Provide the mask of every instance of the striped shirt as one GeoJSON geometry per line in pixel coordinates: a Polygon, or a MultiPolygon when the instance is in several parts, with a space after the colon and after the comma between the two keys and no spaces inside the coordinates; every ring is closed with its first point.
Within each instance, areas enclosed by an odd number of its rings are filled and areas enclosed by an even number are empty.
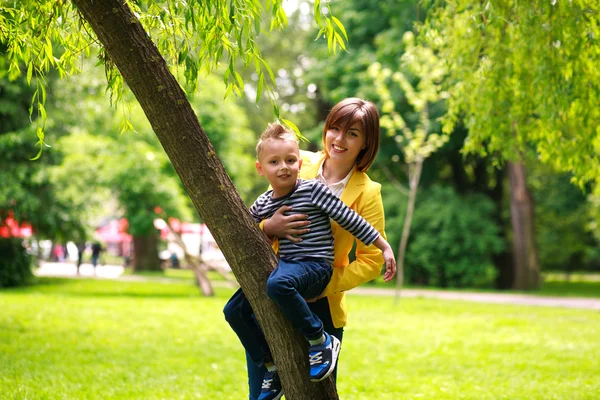
{"type": "Polygon", "coordinates": [[[367,245],[372,244],[379,236],[379,232],[358,214],[348,207],[323,184],[315,180],[305,180],[299,179],[293,191],[286,195],[278,198],[273,198],[273,191],[269,190],[261,195],[250,208],[253,218],[258,222],[271,217],[281,206],[289,206],[293,208],[289,214],[306,214],[310,223],[310,232],[302,235],[302,241],[294,243],[285,238],[279,238],[279,256],[292,259],[317,258],[333,263],[334,258],[333,245],[333,237],[331,229],[330,218],[334,220],[344,229],[350,232],[359,240],[367,245]]]}

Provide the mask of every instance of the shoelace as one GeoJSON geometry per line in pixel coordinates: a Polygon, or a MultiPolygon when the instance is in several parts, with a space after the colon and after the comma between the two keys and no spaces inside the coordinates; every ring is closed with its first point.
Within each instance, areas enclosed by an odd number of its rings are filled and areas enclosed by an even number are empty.
{"type": "Polygon", "coordinates": [[[309,354],[309,362],[311,366],[316,364],[320,364],[322,359],[322,352],[317,352],[313,354],[309,354]]]}
{"type": "Polygon", "coordinates": [[[273,381],[273,379],[264,379],[262,385],[262,389],[270,389],[271,385],[271,384],[273,381]]]}

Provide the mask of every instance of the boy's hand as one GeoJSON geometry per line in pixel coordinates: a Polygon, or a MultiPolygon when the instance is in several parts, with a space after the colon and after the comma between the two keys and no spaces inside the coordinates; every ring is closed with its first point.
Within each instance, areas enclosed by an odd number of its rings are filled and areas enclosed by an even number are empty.
{"type": "Polygon", "coordinates": [[[288,206],[282,206],[275,212],[271,218],[264,220],[263,230],[267,236],[272,237],[276,236],[281,238],[285,238],[294,243],[302,241],[302,239],[298,236],[310,231],[310,229],[305,227],[311,223],[307,220],[308,216],[305,214],[284,215],[285,212],[292,210],[292,207],[288,206]]]}
{"type": "Polygon", "coordinates": [[[380,235],[379,235],[377,239],[372,243],[381,250],[385,262],[386,268],[384,275],[384,280],[389,283],[396,273],[396,261],[391,247],[387,241],[380,235]]]}
{"type": "Polygon", "coordinates": [[[388,247],[389,248],[382,252],[385,261],[386,269],[384,276],[384,281],[388,282],[392,280],[396,273],[396,261],[392,249],[388,247]]]}
{"type": "Polygon", "coordinates": [[[313,303],[327,296],[323,296],[322,294],[312,298],[305,298],[305,301],[308,303],[313,303]]]}

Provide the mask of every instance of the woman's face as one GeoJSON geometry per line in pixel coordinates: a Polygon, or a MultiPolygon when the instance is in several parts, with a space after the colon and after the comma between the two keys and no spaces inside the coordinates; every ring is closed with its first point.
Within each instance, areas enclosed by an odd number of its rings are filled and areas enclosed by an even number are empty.
{"type": "Polygon", "coordinates": [[[354,164],[358,155],[366,146],[366,139],[360,123],[355,123],[345,132],[338,126],[332,125],[327,131],[325,137],[325,149],[331,159],[336,161],[350,164],[354,164]]]}

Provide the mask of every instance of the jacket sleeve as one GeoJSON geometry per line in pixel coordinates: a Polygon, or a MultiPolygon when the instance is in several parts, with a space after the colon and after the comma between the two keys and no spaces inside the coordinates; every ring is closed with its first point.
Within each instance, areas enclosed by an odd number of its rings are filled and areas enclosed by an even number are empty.
{"type": "MultiPolygon", "coordinates": [[[[279,248],[278,238],[276,237],[272,237],[274,238],[266,238],[271,240],[271,243],[270,243],[273,250],[276,254],[278,254],[279,248]]],[[[263,220],[259,222],[259,227],[264,233],[264,220],[263,220]]]]}
{"type": "MultiPolygon", "coordinates": [[[[324,291],[322,295],[327,296],[349,290],[378,277],[381,273],[382,266],[384,261],[381,251],[373,245],[368,246],[359,241],[356,241],[356,258],[353,262],[346,266],[334,265],[333,272],[330,282],[324,291]]],[[[356,207],[356,211],[380,233],[385,238],[385,221],[384,210],[381,195],[381,187],[378,183],[371,182],[370,187],[365,189],[356,203],[361,205],[356,207]]],[[[343,251],[349,252],[351,248],[340,248],[336,245],[334,249],[336,253],[336,260],[341,256],[336,252],[343,251]]],[[[342,256],[346,258],[347,254],[342,256]]]]}

